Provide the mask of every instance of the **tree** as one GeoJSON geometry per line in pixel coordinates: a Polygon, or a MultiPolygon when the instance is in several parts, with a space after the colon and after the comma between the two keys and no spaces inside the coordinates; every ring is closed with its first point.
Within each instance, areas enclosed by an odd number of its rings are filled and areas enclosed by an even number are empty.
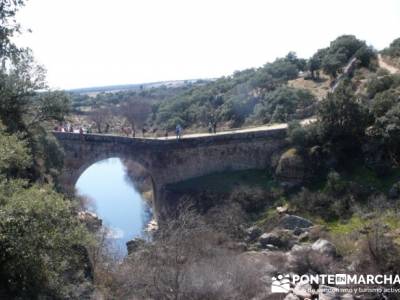
{"type": "Polygon", "coordinates": [[[67,201],[60,195],[52,191],[49,187],[35,185],[28,187],[25,183],[18,181],[0,181],[0,291],[5,291],[9,299],[31,299],[46,298],[50,299],[69,298],[77,298],[78,286],[84,284],[85,279],[81,271],[89,267],[82,248],[87,238],[85,231],[72,212],[71,202],[67,201]]]}
{"type": "Polygon", "coordinates": [[[288,53],[285,58],[291,63],[296,65],[300,71],[304,71],[306,67],[307,63],[308,62],[304,59],[298,58],[296,53],[292,51],[288,53]]]}
{"type": "Polygon", "coordinates": [[[323,61],[322,62],[322,67],[324,72],[329,75],[334,79],[336,78],[338,73],[345,64],[347,61],[347,56],[343,53],[333,53],[335,54],[330,54],[324,57],[323,61]]]}
{"type": "Polygon", "coordinates": [[[360,66],[369,67],[372,58],[376,57],[375,51],[370,47],[367,46],[365,42],[358,39],[352,35],[342,35],[331,42],[328,48],[318,50],[309,61],[308,67],[311,73],[312,78],[314,78],[313,72],[319,68],[322,67],[325,73],[329,75],[334,79],[335,79],[340,71],[352,57],[357,57],[362,65],[360,66]]]}
{"type": "Polygon", "coordinates": [[[15,178],[21,176],[25,173],[27,168],[31,166],[32,162],[32,158],[29,152],[28,146],[26,142],[19,136],[14,134],[10,134],[5,131],[5,126],[0,122],[0,179],[4,179],[1,177],[11,178],[15,178]]]}
{"type": "Polygon", "coordinates": [[[352,154],[355,154],[355,150],[359,150],[363,138],[365,134],[365,130],[370,121],[368,111],[362,105],[357,102],[353,90],[348,82],[343,82],[334,93],[329,93],[325,99],[321,102],[317,117],[318,119],[318,125],[322,142],[341,158],[350,158],[352,154]]]}
{"type": "Polygon", "coordinates": [[[109,120],[111,116],[110,111],[108,108],[104,108],[98,107],[98,108],[91,109],[93,110],[89,113],[89,118],[95,125],[98,133],[102,133],[106,129],[106,125],[109,120]]]}
{"type": "Polygon", "coordinates": [[[20,50],[11,40],[16,33],[20,33],[20,26],[15,20],[15,16],[20,7],[24,6],[25,0],[1,0],[0,3],[0,56],[3,68],[5,67],[5,62],[9,59],[14,60],[18,57],[20,50]]]}
{"type": "Polygon", "coordinates": [[[137,101],[132,101],[128,102],[121,106],[121,114],[123,115],[134,131],[138,130],[139,128],[144,126],[145,123],[149,117],[152,111],[152,109],[151,104],[150,104],[144,100],[135,100],[137,101]]]}
{"type": "Polygon", "coordinates": [[[389,47],[383,50],[382,52],[384,55],[388,55],[392,57],[400,57],[400,38],[396,38],[398,39],[393,40],[389,47]]]}
{"type": "Polygon", "coordinates": [[[253,115],[250,117],[254,120],[266,120],[276,122],[285,122],[291,120],[298,109],[304,109],[314,103],[315,99],[313,95],[309,91],[302,89],[298,89],[286,86],[282,86],[269,93],[265,94],[260,104],[255,107],[253,115]]]}
{"type": "Polygon", "coordinates": [[[86,279],[91,274],[84,246],[88,240],[86,234],[75,215],[72,202],[52,190],[53,185],[44,185],[46,181],[54,183],[56,168],[60,169],[62,158],[54,138],[47,130],[53,122],[62,120],[68,109],[68,99],[63,93],[47,91],[39,93],[38,90],[46,89],[44,69],[36,64],[29,49],[19,49],[12,41],[12,37],[21,30],[14,17],[19,8],[25,3],[21,0],[0,0],[0,103],[0,294],[3,299],[74,299],[81,298],[91,285],[86,279]]]}
{"type": "Polygon", "coordinates": [[[384,147],[388,155],[391,162],[398,167],[400,166],[400,106],[397,101],[399,99],[391,99],[395,101],[392,103],[382,102],[380,107],[384,106],[384,110],[379,111],[381,116],[376,119],[373,127],[374,135],[375,139],[379,141],[384,147]],[[389,109],[388,109],[391,103],[393,106],[389,109]],[[383,113],[386,109],[386,111],[383,115],[383,113]]]}
{"type": "Polygon", "coordinates": [[[326,54],[327,50],[327,48],[323,48],[325,49],[320,49],[309,59],[307,64],[308,68],[309,72],[310,71],[312,79],[320,79],[315,77],[315,71],[321,69],[322,65],[322,60],[326,54]]]}

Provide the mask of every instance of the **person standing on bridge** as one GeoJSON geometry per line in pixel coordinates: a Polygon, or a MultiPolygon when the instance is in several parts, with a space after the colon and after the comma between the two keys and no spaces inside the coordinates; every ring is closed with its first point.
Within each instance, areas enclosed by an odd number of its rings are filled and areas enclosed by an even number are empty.
{"type": "Polygon", "coordinates": [[[214,134],[216,134],[217,128],[217,123],[215,120],[212,125],[212,129],[214,134]]]}
{"type": "Polygon", "coordinates": [[[211,121],[208,123],[208,133],[211,134],[213,130],[213,125],[211,121]]]}
{"type": "Polygon", "coordinates": [[[181,138],[182,130],[182,128],[180,124],[177,124],[176,127],[176,138],[179,139],[181,138]]]}

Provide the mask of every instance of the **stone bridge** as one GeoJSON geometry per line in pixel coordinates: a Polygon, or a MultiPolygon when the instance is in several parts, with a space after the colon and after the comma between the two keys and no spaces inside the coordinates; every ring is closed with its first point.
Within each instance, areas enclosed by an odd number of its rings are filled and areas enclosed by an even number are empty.
{"type": "Polygon", "coordinates": [[[162,201],[166,185],[188,179],[216,172],[231,170],[258,169],[266,168],[271,165],[272,158],[286,146],[286,128],[221,134],[198,137],[189,137],[178,140],[174,139],[146,139],[90,134],[81,135],[74,133],[53,132],[65,152],[64,161],[64,168],[60,180],[65,188],[72,188],[80,176],[89,166],[101,160],[113,157],[118,157],[122,159],[128,159],[140,164],[148,173],[152,179],[154,195],[154,209],[158,217],[165,211],[162,201]]]}

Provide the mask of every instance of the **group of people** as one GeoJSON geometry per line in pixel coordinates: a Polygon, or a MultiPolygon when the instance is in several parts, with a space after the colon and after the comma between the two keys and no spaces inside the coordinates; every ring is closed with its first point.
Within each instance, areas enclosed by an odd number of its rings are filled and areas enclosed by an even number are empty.
{"type": "MultiPolygon", "coordinates": [[[[84,134],[91,134],[92,132],[91,127],[85,130],[85,128],[81,126],[77,127],[75,127],[71,124],[67,123],[69,124],[61,124],[57,126],[54,127],[54,131],[62,132],[79,133],[83,135],[84,134]]],[[[129,127],[123,127],[121,128],[122,132],[127,136],[131,135],[134,139],[136,135],[137,134],[135,130],[129,127]]],[[[178,123],[175,128],[176,139],[181,139],[181,138],[183,134],[183,127],[178,123]]],[[[217,131],[217,126],[216,122],[211,122],[211,120],[208,124],[208,131],[210,134],[213,133],[215,134],[217,131]]],[[[147,131],[145,128],[142,128],[142,135],[144,138],[147,131]]],[[[165,129],[165,138],[168,139],[169,132],[168,129],[165,129]]]]}
{"type": "Polygon", "coordinates": [[[62,132],[77,133],[83,134],[86,133],[91,133],[91,129],[89,127],[86,131],[82,126],[80,126],[76,128],[71,124],[65,124],[63,125],[59,125],[54,127],[54,131],[62,132]]]}
{"type": "Polygon", "coordinates": [[[217,130],[217,123],[215,121],[213,122],[210,121],[208,124],[208,132],[211,134],[212,133],[216,134],[217,130]]]}

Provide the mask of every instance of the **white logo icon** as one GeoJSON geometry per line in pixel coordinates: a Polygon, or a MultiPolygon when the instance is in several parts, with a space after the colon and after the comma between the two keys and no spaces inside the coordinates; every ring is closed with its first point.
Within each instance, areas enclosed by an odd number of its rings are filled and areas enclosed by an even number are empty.
{"type": "Polygon", "coordinates": [[[289,275],[284,275],[286,276],[280,275],[276,277],[272,277],[271,292],[272,293],[288,293],[290,289],[290,279],[289,275]]]}

